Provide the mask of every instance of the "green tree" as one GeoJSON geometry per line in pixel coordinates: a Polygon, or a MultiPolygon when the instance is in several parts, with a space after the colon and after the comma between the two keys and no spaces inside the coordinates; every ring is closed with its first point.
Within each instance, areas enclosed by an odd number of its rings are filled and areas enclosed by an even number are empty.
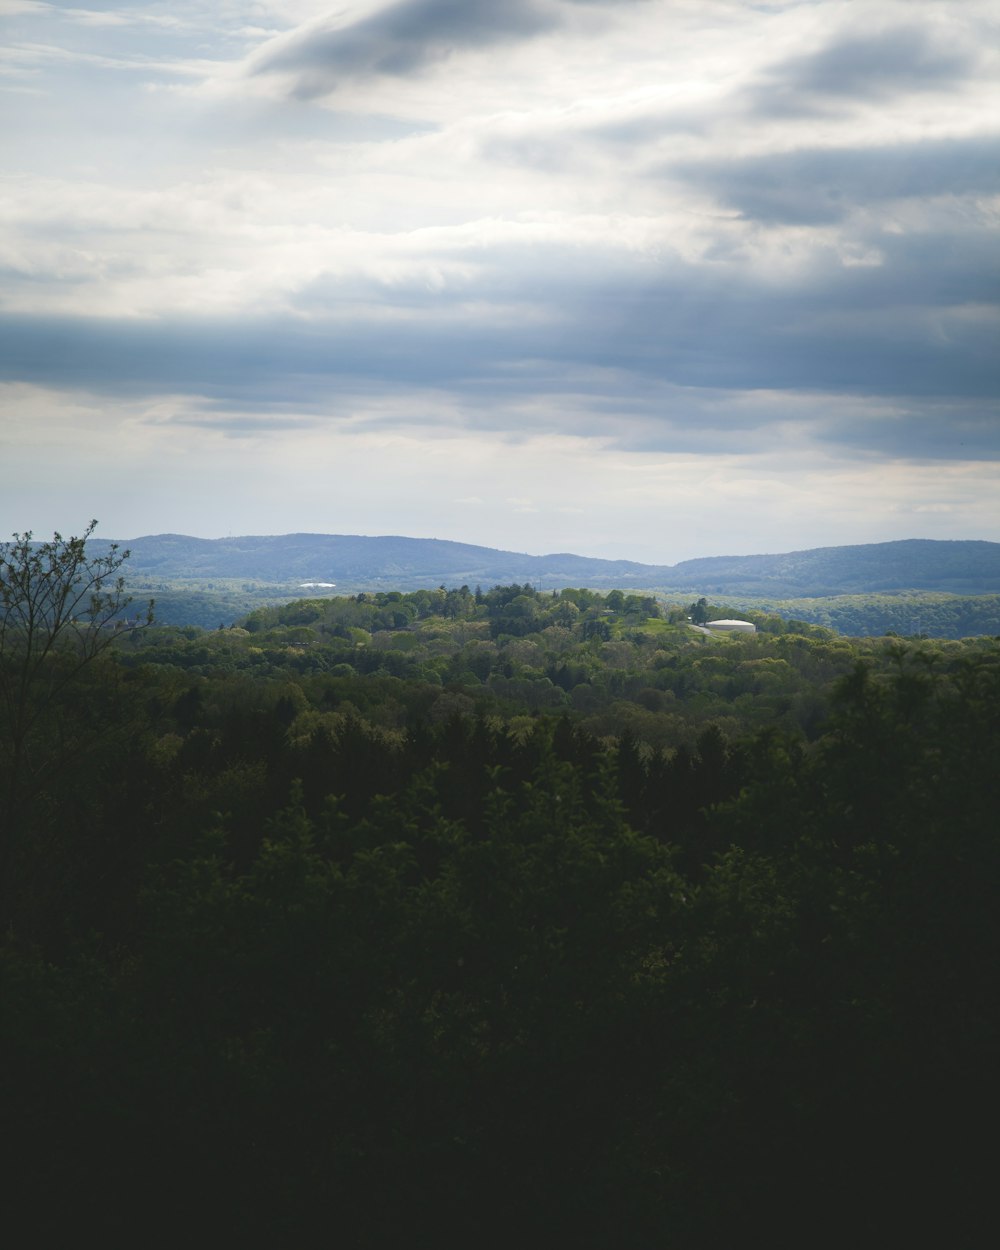
{"type": "Polygon", "coordinates": [[[0,869],[6,869],[19,811],[74,752],[58,714],[66,690],[127,630],[152,621],[152,599],[139,623],[123,618],[131,599],[126,593],[121,570],[130,553],[113,543],[105,555],[90,557],[85,547],[98,522],[91,521],[81,537],[64,538],[57,531],[50,542],[36,542],[29,530],[0,545],[0,797],[3,830],[0,834],[0,869]]]}

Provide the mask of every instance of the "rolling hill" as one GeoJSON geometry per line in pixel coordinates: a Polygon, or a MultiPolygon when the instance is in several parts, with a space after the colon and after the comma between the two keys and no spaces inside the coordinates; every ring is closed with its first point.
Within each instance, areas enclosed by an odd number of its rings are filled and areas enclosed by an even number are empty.
{"type": "MultiPolygon", "coordinates": [[[[132,576],[196,579],[249,579],[286,584],[290,582],[346,582],[354,586],[416,588],[447,581],[448,585],[542,580],[549,586],[585,583],[599,585],[644,584],[658,568],[634,562],[596,559],[569,554],[534,556],[444,540],[386,536],[300,534],[207,539],[170,534],[118,541],[132,551],[128,568],[132,576]]],[[[103,547],[97,540],[90,540],[95,552],[103,547]]]]}
{"type": "Polygon", "coordinates": [[[782,554],[700,558],[678,563],[669,572],[672,586],[697,588],[703,594],[718,593],[761,596],[812,597],[908,590],[942,591],[957,594],[979,594],[1000,592],[1000,543],[981,541],[913,540],[873,544],[819,548],[782,554]]]}
{"type": "MultiPolygon", "coordinates": [[[[130,579],[188,580],[249,579],[288,586],[309,582],[344,582],[352,588],[412,589],[442,583],[450,585],[531,582],[546,588],[573,585],[655,588],[701,595],[794,598],[916,590],[972,595],[1000,593],[1000,543],[968,540],[947,541],[920,539],[759,555],[704,557],[666,566],[629,561],[600,559],[565,553],[538,556],[443,540],[388,536],[300,534],[203,539],[174,533],[119,541],[132,552],[128,567],[130,579]]],[[[99,554],[111,540],[90,540],[90,549],[99,554]]]]}

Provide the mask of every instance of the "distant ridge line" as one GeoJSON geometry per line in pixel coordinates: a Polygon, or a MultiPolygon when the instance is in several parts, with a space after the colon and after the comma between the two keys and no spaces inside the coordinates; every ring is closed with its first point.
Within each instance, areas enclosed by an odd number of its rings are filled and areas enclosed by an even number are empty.
{"type": "Polygon", "coordinates": [[[664,566],[566,553],[532,555],[444,539],[300,532],[283,535],[254,535],[208,539],[170,533],[120,540],[91,539],[89,546],[99,554],[114,542],[131,550],[128,575],[182,579],[241,578],[278,583],[324,580],[377,589],[412,589],[427,585],[528,582],[543,578],[549,587],[578,585],[687,591],[701,595],[747,595],[785,598],[930,589],[959,594],[1000,593],[1000,541],[950,539],[908,539],[743,556],[706,556],[664,566]]]}

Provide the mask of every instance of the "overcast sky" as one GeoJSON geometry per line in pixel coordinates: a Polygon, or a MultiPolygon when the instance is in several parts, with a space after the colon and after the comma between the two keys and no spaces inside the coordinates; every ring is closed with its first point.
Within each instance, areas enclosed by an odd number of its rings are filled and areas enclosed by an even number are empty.
{"type": "Polygon", "coordinates": [[[656,562],[914,537],[1000,539],[1000,245],[1000,10],[994,0],[350,0],[183,0],[79,5],[0,0],[0,531],[77,532],[94,516],[101,536],[339,532],[449,538],[536,553],[567,551],[656,562]]]}

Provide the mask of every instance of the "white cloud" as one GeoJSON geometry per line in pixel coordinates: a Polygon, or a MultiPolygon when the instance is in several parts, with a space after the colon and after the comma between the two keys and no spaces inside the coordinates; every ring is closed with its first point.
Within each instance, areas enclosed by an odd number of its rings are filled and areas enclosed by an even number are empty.
{"type": "Polygon", "coordinates": [[[669,563],[699,555],[787,550],[839,542],[862,542],[914,536],[953,537],[995,533],[1000,522],[997,467],[958,461],[950,466],[871,463],[792,448],[749,457],[720,453],[635,456],[569,434],[511,439],[499,432],[481,434],[337,428],[308,419],[287,436],[252,431],[235,440],[219,428],[204,431],[193,444],[183,396],[163,396],[142,405],[73,400],[25,389],[1,399],[22,414],[19,423],[6,429],[3,450],[13,488],[3,500],[7,526],[70,530],[96,512],[103,536],[130,538],[171,529],[204,534],[295,531],[384,533],[405,532],[537,552],[560,550],[669,563]],[[475,486],[474,506],[455,508],[456,494],[475,486]]]}

